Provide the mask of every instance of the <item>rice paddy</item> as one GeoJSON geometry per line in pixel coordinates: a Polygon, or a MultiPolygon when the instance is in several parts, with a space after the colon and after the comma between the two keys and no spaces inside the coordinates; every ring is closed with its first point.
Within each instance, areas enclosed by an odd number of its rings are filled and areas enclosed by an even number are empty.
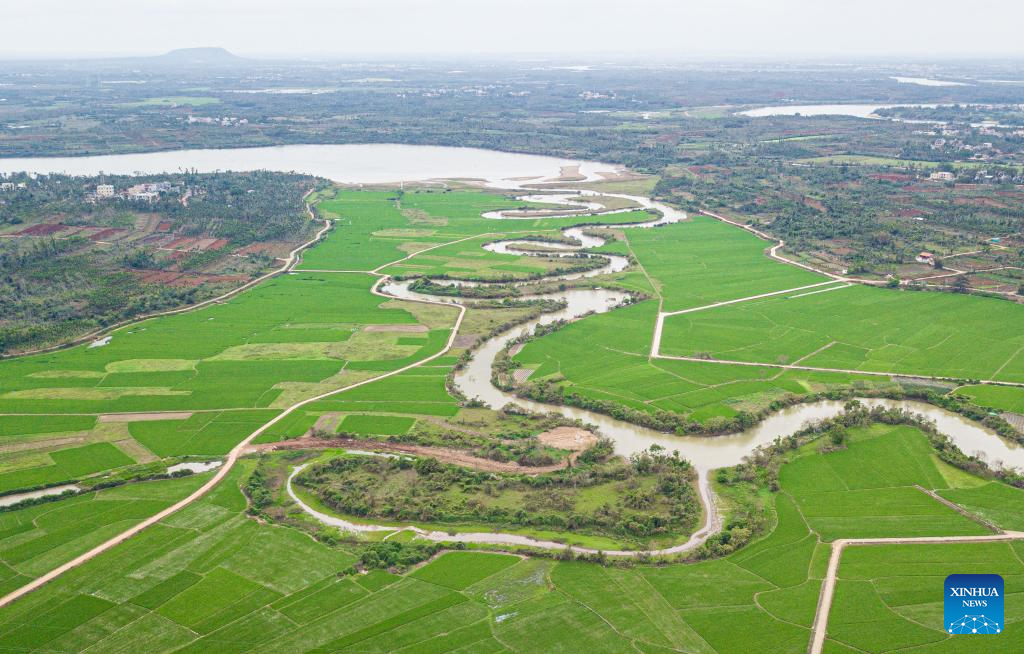
{"type": "MultiPolygon", "coordinates": [[[[768,536],[725,558],[684,565],[615,567],[467,551],[446,553],[406,574],[341,574],[357,559],[351,545],[325,545],[288,528],[258,523],[241,515],[246,503],[237,486],[252,467],[249,461],[209,497],[0,612],[4,646],[29,651],[117,651],[140,644],[162,651],[433,651],[593,651],[805,652],[827,553],[820,528],[837,538],[860,533],[912,535],[931,532],[935,524],[906,521],[906,506],[875,506],[868,513],[848,504],[836,505],[837,522],[803,512],[825,494],[840,495],[839,486],[888,494],[911,489],[939,509],[915,502],[913,510],[966,532],[983,528],[913,488],[915,482],[943,488],[946,480],[928,453],[924,435],[905,427],[879,426],[853,431],[847,450],[822,454],[809,445],[782,467],[780,493],[770,496],[774,527],[768,536]],[[875,527],[878,518],[895,515],[902,519],[875,527]]],[[[885,651],[916,646],[941,652],[959,642],[941,631],[941,578],[951,570],[1001,572],[1011,588],[1024,571],[1014,547],[1001,543],[850,548],[844,556],[826,651],[885,651]]],[[[1024,645],[1017,594],[1007,594],[1008,625],[989,651],[1012,652],[1024,645]]],[[[1006,487],[1010,494],[1003,501],[1006,510],[1024,520],[1024,492],[1006,487]]],[[[60,501],[67,512],[89,500],[60,501]]],[[[21,522],[40,507],[12,513],[21,522]]],[[[131,486],[101,493],[130,492],[131,486]]]]}
{"type": "MultiPolygon", "coordinates": [[[[284,508],[283,525],[252,520],[242,488],[257,463],[245,458],[221,485],[197,502],[0,611],[0,651],[555,652],[805,652],[831,542],[843,538],[987,534],[990,528],[922,491],[930,489],[974,515],[1007,529],[1024,529],[1024,491],[950,469],[937,459],[923,434],[909,427],[875,426],[852,430],[847,449],[822,454],[814,444],[790,455],[779,474],[778,491],[757,494],[769,523],[765,535],[725,556],[686,564],[609,566],[475,551],[448,551],[415,568],[352,572],[369,540],[351,541],[284,508]]],[[[523,206],[519,201],[474,191],[344,191],[319,203],[320,214],[338,219],[332,234],[305,255],[301,272],[275,278],[222,304],[119,328],[108,343],[0,362],[0,493],[84,478],[184,455],[219,457],[295,401],[420,360],[445,346],[457,311],[390,300],[371,294],[373,275],[315,271],[372,270],[417,251],[465,238],[384,269],[386,273],[526,277],[556,264],[484,252],[478,245],[514,231],[552,232],[580,219],[530,219],[510,225],[479,217],[483,211],[523,206]],[[133,413],[112,423],[103,416],[133,413]]],[[[684,224],[628,232],[607,249],[633,255],[642,267],[614,277],[623,286],[648,292],[653,299],[579,321],[525,346],[515,359],[533,370],[529,380],[550,380],[581,394],[647,412],[672,411],[702,423],[762,409],[776,399],[848,386],[890,383],[875,377],[649,358],[657,311],[675,311],[823,282],[823,277],[764,258],[765,243],[729,225],[696,216],[684,224]]],[[[859,370],[1024,381],[1017,307],[988,299],[854,287],[796,297],[783,295],[668,318],[661,352],[859,370]]],[[[844,553],[825,651],[961,651],[942,629],[939,579],[951,572],[999,572],[1008,581],[1007,626],[990,651],[1024,650],[1019,584],[1024,550],[1018,543],[852,547],[844,553]]],[[[0,590],[12,590],[189,494],[208,476],[134,483],[0,513],[0,590]]],[[[398,437],[464,414],[444,383],[462,349],[428,364],[302,407],[262,435],[261,443],[302,436],[318,425],[373,438],[398,437]]],[[[967,385],[956,392],[994,410],[1021,411],[1018,389],[967,385]]],[[[594,220],[616,222],[647,217],[639,212],[594,220]]],[[[586,504],[594,511],[615,492],[586,504]]],[[[738,510],[723,487],[726,511],[738,510]]]]}
{"type": "Polygon", "coordinates": [[[741,361],[806,365],[814,367],[1020,382],[1024,380],[1024,326],[1020,319],[1020,306],[995,299],[937,293],[917,293],[853,285],[824,293],[783,295],[667,318],[661,353],[688,357],[704,351],[714,358],[741,361]]]}

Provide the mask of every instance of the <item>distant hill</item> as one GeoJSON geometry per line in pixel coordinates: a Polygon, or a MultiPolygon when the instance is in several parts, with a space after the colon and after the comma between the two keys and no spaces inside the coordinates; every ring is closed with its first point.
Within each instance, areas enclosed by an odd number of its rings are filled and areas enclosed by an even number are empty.
{"type": "Polygon", "coordinates": [[[174,49],[164,54],[149,59],[155,63],[162,63],[180,65],[219,65],[244,63],[249,60],[238,56],[221,47],[197,47],[191,48],[174,49]]]}

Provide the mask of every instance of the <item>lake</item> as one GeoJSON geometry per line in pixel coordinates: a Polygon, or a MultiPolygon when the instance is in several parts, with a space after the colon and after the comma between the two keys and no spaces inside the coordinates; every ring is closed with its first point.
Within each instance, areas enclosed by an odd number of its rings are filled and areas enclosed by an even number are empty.
{"type": "Polygon", "coordinates": [[[292,145],[252,148],[177,150],[147,153],[74,157],[0,158],[0,173],[27,172],[40,174],[61,173],[80,176],[106,174],[155,174],[180,172],[190,168],[201,172],[265,170],[306,173],[345,183],[377,184],[391,182],[466,178],[496,180],[527,178],[538,181],[558,178],[563,167],[580,166],[580,174],[590,179],[599,179],[599,173],[613,173],[617,167],[613,165],[562,158],[493,151],[473,148],[388,144],[349,144],[345,145],[292,145]]]}

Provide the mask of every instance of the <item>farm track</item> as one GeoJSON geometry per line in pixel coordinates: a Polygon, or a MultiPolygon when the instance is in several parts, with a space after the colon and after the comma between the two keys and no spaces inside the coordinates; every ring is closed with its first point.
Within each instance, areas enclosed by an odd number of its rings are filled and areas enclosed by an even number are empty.
{"type": "Polygon", "coordinates": [[[690,551],[698,547],[721,528],[722,523],[709,484],[700,484],[699,489],[704,518],[702,526],[684,542],[667,548],[646,550],[602,550],[546,540],[541,540],[519,534],[496,532],[466,532],[452,534],[446,531],[429,531],[413,525],[401,526],[390,526],[371,523],[353,523],[321,513],[304,502],[293,489],[293,480],[307,465],[303,464],[295,467],[287,479],[286,491],[294,502],[305,512],[319,521],[352,532],[409,531],[424,539],[436,542],[448,542],[482,544],[500,546],[527,547],[551,551],[571,551],[576,554],[594,555],[598,554],[618,558],[631,558],[649,556],[669,556],[690,551]]]}
{"type": "MultiPolygon", "coordinates": [[[[458,314],[446,345],[438,352],[401,368],[312,397],[293,404],[245,438],[228,453],[223,464],[211,479],[189,496],[52,570],[0,598],[0,608],[7,605],[93,559],[151,526],[176,513],[204,496],[216,487],[228,474],[253,441],[267,430],[301,407],[346,391],[406,372],[443,356],[452,348],[466,312],[465,306],[445,302],[422,299],[404,299],[408,301],[458,308],[458,314]]],[[[291,272],[300,259],[299,254],[306,248],[316,243],[331,226],[331,221],[325,221],[325,225],[313,240],[294,250],[285,266],[280,269],[231,292],[230,297],[244,291],[252,285],[279,274],[291,272]]],[[[371,289],[372,294],[389,299],[400,299],[379,291],[380,284],[389,277],[375,271],[392,264],[388,263],[364,274],[378,275],[378,279],[371,289]]],[[[160,314],[167,315],[201,308],[197,305],[160,314]]],[[[312,209],[307,206],[307,212],[316,219],[312,209]]],[[[398,261],[404,261],[410,257],[404,257],[398,261]]],[[[202,306],[208,306],[212,300],[202,306]]]]}
{"type": "Polygon", "coordinates": [[[827,634],[827,624],[838,578],[838,572],[843,550],[848,546],[933,544],[978,543],[1024,540],[1024,532],[1005,531],[997,534],[978,536],[883,538],[841,539],[833,541],[827,572],[821,590],[812,629],[811,639],[808,645],[808,654],[822,654],[827,634]]]}
{"type": "MultiPolygon", "coordinates": [[[[481,237],[477,235],[424,249],[370,270],[354,271],[317,270],[295,271],[302,251],[320,240],[331,227],[331,221],[325,221],[324,226],[311,241],[295,249],[282,267],[228,293],[196,305],[163,312],[124,322],[128,324],[159,316],[185,312],[228,299],[273,276],[293,272],[347,272],[373,275],[379,278],[370,290],[376,296],[458,308],[458,315],[446,344],[439,352],[401,368],[306,399],[291,405],[235,446],[212,478],[189,496],[23,586],[0,598],[0,607],[5,606],[103,553],[202,498],[226,478],[239,458],[252,450],[252,441],[293,412],[313,402],[408,371],[441,357],[453,348],[467,309],[465,305],[450,301],[400,297],[383,292],[380,287],[391,277],[379,271],[387,267],[440,247],[481,237]]],[[[1004,541],[1024,539],[1024,532],[1003,532],[986,536],[861,539],[847,539],[834,541],[826,578],[822,586],[808,649],[812,654],[821,653],[826,638],[828,616],[834,594],[842,551],[846,546],[1004,541]]],[[[863,375],[892,376],[897,374],[782,364],[769,364],[660,355],[660,345],[664,317],[842,283],[882,284],[868,281],[849,279],[816,269],[778,254],[785,242],[780,241],[767,251],[768,256],[781,262],[827,276],[830,281],[673,312],[659,312],[650,358],[689,360],[711,363],[846,373],[863,375]]],[[[699,483],[698,488],[703,509],[703,525],[685,542],[665,549],[603,551],[613,557],[664,556],[686,552],[698,547],[721,528],[721,518],[716,508],[714,495],[708,483],[699,483]]],[[[524,544],[522,535],[489,533],[452,535],[445,532],[429,532],[413,527],[406,528],[429,540],[474,542],[498,545],[526,545],[542,549],[565,550],[566,544],[530,539],[524,544]]],[[[712,217],[741,228],[767,240],[775,240],[758,230],[714,214],[703,212],[712,217]]],[[[48,351],[80,343],[124,325],[120,324],[80,338],[74,342],[41,351],[48,351]]],[[[306,512],[313,512],[292,491],[291,482],[298,469],[288,477],[287,491],[306,512]]],[[[579,554],[595,554],[599,550],[575,546],[568,548],[579,554]]],[[[995,385],[1024,386],[1018,383],[985,381],[995,385]]],[[[941,377],[915,375],[915,378],[945,380],[941,377]]],[[[307,210],[315,220],[313,210],[307,206],[307,210]]]]}

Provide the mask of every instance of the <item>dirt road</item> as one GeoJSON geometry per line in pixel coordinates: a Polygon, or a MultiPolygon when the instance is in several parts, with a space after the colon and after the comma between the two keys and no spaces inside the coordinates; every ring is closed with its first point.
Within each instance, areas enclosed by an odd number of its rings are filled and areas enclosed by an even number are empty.
{"type": "MultiPolygon", "coordinates": [[[[315,396],[291,405],[273,419],[263,425],[234,447],[228,454],[224,463],[207,483],[185,498],[134,526],[0,598],[0,608],[7,605],[73,569],[78,567],[200,499],[218,485],[231,471],[238,459],[255,439],[296,410],[319,400],[411,370],[443,356],[451,349],[466,312],[466,307],[438,301],[418,300],[405,300],[444,306],[455,306],[459,312],[446,345],[437,353],[398,369],[315,396]]],[[[274,274],[290,271],[299,259],[299,254],[303,248],[298,248],[291,254],[288,264],[274,274]]],[[[390,299],[395,299],[381,292],[378,288],[387,277],[381,275],[371,290],[376,295],[390,299]]],[[[329,221],[315,238],[303,247],[307,247],[317,242],[330,226],[329,221]]],[[[231,294],[242,292],[242,287],[231,294]]]]}
{"type": "Polygon", "coordinates": [[[856,546],[943,543],[975,543],[1020,540],[1024,539],[1024,532],[1006,532],[984,536],[934,537],[859,539],[843,539],[834,541],[827,571],[820,594],[816,613],[812,627],[812,636],[808,648],[809,654],[822,654],[827,634],[827,624],[836,586],[838,571],[843,550],[850,546],[856,546]]]}

